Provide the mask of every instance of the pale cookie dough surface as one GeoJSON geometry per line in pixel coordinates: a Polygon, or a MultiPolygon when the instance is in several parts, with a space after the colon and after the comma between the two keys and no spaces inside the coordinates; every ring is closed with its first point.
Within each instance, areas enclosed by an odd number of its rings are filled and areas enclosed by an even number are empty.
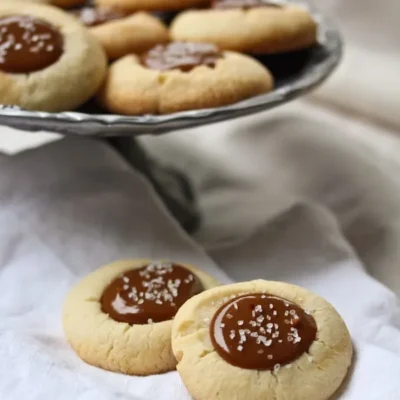
{"type": "Polygon", "coordinates": [[[105,54],[100,44],[74,17],[54,7],[34,4],[26,4],[21,11],[21,3],[17,2],[0,3],[0,17],[12,15],[28,15],[44,20],[59,30],[64,40],[64,51],[58,61],[44,69],[29,74],[0,72],[0,104],[17,105],[28,110],[51,111],[72,111],[93,96],[103,82],[107,69],[107,62],[105,54]]]}
{"type": "Polygon", "coordinates": [[[140,12],[128,17],[112,21],[89,28],[91,33],[100,41],[109,59],[113,60],[131,53],[135,53],[139,54],[148,50],[158,44],[169,42],[169,33],[167,27],[158,19],[147,13],[140,12]]]}
{"type": "Polygon", "coordinates": [[[267,69],[257,61],[244,55],[226,51],[213,68],[201,65],[188,72],[183,72],[179,70],[161,71],[146,68],[140,64],[138,57],[129,55],[117,61],[110,67],[108,76],[99,97],[102,104],[110,111],[129,115],[152,114],[164,114],[187,110],[217,107],[230,104],[261,94],[271,91],[273,87],[273,78],[267,69]]]}
{"type": "MultiPolygon", "coordinates": [[[[130,325],[126,323],[117,322],[102,312],[100,300],[104,290],[114,279],[124,272],[149,264],[151,259],[119,261],[99,269],[79,282],[69,293],[65,301],[63,312],[63,324],[66,338],[81,359],[90,364],[111,371],[134,375],[147,375],[169,371],[175,369],[176,361],[171,349],[171,334],[172,320],[152,324],[138,325],[130,325]]],[[[218,285],[217,281],[207,274],[188,264],[178,263],[191,271],[199,278],[205,289],[211,288],[218,285]]]]}
{"type": "Polygon", "coordinates": [[[224,50],[229,50],[250,53],[266,54],[291,51],[303,49],[311,46],[317,42],[317,25],[310,13],[302,7],[294,5],[290,5],[282,8],[266,7],[246,10],[240,9],[227,9],[189,10],[178,15],[173,22],[171,28],[171,36],[173,40],[181,41],[202,42],[212,43],[224,50]]]}
{"type": "Polygon", "coordinates": [[[138,10],[153,11],[177,10],[201,6],[207,3],[207,0],[95,0],[96,4],[103,7],[108,7],[122,10],[127,11],[140,11],[138,10]]]}
{"type": "Polygon", "coordinates": [[[259,280],[245,283],[240,283],[216,288],[200,294],[187,301],[178,312],[174,321],[172,331],[172,350],[178,361],[177,369],[191,395],[197,400],[243,400],[247,399],[256,400],[272,399],[277,400],[327,400],[338,389],[346,375],[352,359],[352,345],[349,333],[342,319],[331,305],[323,299],[300,287],[284,283],[259,280]],[[311,314],[316,321],[318,329],[317,338],[312,344],[309,351],[291,363],[289,367],[282,367],[277,371],[260,371],[235,367],[223,360],[217,353],[212,344],[209,332],[210,322],[218,308],[227,301],[232,294],[264,293],[284,298],[298,305],[311,314]]]}

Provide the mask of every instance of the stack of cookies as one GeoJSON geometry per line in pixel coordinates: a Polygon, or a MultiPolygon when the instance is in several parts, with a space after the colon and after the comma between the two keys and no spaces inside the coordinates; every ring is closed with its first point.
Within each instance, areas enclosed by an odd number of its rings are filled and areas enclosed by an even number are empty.
{"type": "MultiPolygon", "coordinates": [[[[24,109],[54,112],[75,110],[92,98],[107,111],[127,115],[162,114],[227,105],[274,90],[274,78],[285,65],[271,72],[268,66],[275,55],[286,56],[311,49],[317,43],[317,25],[306,8],[273,0],[160,0],[96,0],[90,4],[83,0],[0,0],[0,104],[20,106],[24,109]],[[169,27],[165,22],[166,18],[172,21],[169,27]]],[[[290,58],[284,64],[292,65],[290,58]]]]}
{"type": "Polygon", "coordinates": [[[144,259],[120,261],[99,269],[78,283],[69,293],[64,304],[63,324],[67,340],[82,360],[90,364],[110,371],[133,375],[146,375],[157,374],[177,369],[190,394],[197,400],[263,400],[267,399],[286,400],[327,400],[337,391],[345,377],[352,360],[353,351],[350,335],[341,317],[326,300],[300,287],[285,283],[260,280],[221,286],[215,279],[198,268],[188,264],[144,259]]]}

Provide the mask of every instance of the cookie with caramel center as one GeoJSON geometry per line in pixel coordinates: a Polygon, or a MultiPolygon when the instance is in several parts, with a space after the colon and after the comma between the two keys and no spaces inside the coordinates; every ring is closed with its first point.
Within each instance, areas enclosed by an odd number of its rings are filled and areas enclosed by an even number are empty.
{"type": "Polygon", "coordinates": [[[172,330],[172,350],[178,362],[177,369],[187,389],[196,400],[206,400],[216,398],[221,400],[240,399],[262,400],[267,399],[316,400],[328,400],[337,391],[347,374],[352,360],[352,345],[350,335],[342,318],[326,300],[300,287],[286,283],[259,280],[218,287],[201,293],[188,300],[179,310],[174,320],[172,330]]]}
{"type": "Polygon", "coordinates": [[[56,8],[43,5],[24,3],[23,12],[20,1],[4,3],[0,2],[0,104],[16,105],[29,110],[48,111],[71,111],[80,106],[96,93],[104,79],[107,69],[106,57],[100,45],[75,18],[56,8]]]}
{"type": "Polygon", "coordinates": [[[180,307],[193,296],[217,285],[217,281],[204,272],[188,264],[168,261],[138,260],[127,260],[117,262],[99,269],[78,283],[69,293],[64,304],[63,323],[66,338],[81,359],[90,364],[108,370],[133,375],[148,375],[174,370],[176,363],[171,348],[171,331],[172,321],[180,307]]]}
{"type": "Polygon", "coordinates": [[[120,59],[111,65],[107,79],[99,95],[99,100],[105,108],[113,112],[129,115],[152,114],[165,114],[182,111],[217,107],[232,104],[248,98],[269,92],[273,89],[273,78],[267,69],[257,61],[247,56],[231,52],[223,52],[216,45],[204,43],[173,42],[166,45],[158,45],[141,56],[129,55],[120,59]]]}

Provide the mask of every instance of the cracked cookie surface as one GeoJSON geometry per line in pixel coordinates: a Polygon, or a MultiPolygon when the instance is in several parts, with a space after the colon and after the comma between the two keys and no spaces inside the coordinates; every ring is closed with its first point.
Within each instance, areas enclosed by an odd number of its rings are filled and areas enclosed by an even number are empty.
{"type": "Polygon", "coordinates": [[[181,263],[179,265],[166,262],[153,262],[149,260],[127,260],[116,262],[97,270],[79,282],[68,294],[63,308],[63,324],[66,338],[81,359],[90,364],[111,371],[134,375],[147,375],[165,372],[175,369],[176,361],[171,349],[171,333],[172,319],[180,305],[192,294],[218,285],[214,278],[190,265],[181,263]]]}
{"type": "Polygon", "coordinates": [[[318,27],[311,14],[305,9],[297,5],[287,5],[280,7],[274,7],[266,5],[262,7],[241,8],[241,7],[207,9],[201,10],[188,10],[181,13],[176,17],[171,26],[171,36],[173,40],[214,43],[222,49],[253,54],[270,54],[293,51],[307,48],[316,44],[318,27]]]}
{"type": "Polygon", "coordinates": [[[16,2],[0,2],[1,47],[0,68],[0,104],[16,105],[29,110],[56,112],[61,111],[72,111],[84,103],[97,92],[106,74],[107,68],[106,56],[98,41],[72,16],[59,9],[50,6],[16,2]]]}
{"type": "Polygon", "coordinates": [[[180,308],[173,322],[172,335],[172,350],[178,361],[177,369],[191,395],[197,400],[217,399],[222,400],[262,399],[289,400],[327,400],[336,392],[346,375],[352,359],[352,345],[350,335],[341,317],[327,301],[300,287],[284,283],[259,280],[214,288],[191,298],[180,308]]]}
{"type": "Polygon", "coordinates": [[[105,108],[113,112],[128,115],[155,114],[165,114],[182,111],[217,107],[232,104],[248,98],[269,92],[273,89],[274,82],[271,74],[263,65],[254,59],[242,54],[230,52],[220,52],[216,46],[204,43],[183,43],[175,42],[167,45],[155,47],[148,52],[146,58],[130,55],[124,57],[118,60],[111,65],[107,79],[99,95],[99,100],[105,108]]]}

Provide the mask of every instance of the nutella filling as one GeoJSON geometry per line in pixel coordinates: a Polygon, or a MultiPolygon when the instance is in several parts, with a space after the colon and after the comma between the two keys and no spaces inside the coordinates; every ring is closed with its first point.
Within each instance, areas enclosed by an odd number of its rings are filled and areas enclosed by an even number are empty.
{"type": "Polygon", "coordinates": [[[42,70],[52,65],[60,58],[63,53],[63,38],[61,34],[57,29],[47,22],[34,17],[22,15],[17,15],[0,18],[0,70],[9,73],[29,73],[42,70]]]}
{"type": "Polygon", "coordinates": [[[142,64],[149,69],[164,71],[178,69],[184,72],[189,72],[194,68],[201,65],[205,65],[209,67],[214,67],[217,61],[223,56],[215,45],[202,43],[186,43],[176,42],[165,45],[158,45],[142,56],[142,64]]]}
{"type": "Polygon", "coordinates": [[[143,267],[125,272],[113,281],[104,291],[101,300],[102,311],[116,321],[131,324],[147,324],[170,320],[174,317],[178,310],[188,299],[204,290],[199,278],[189,270],[180,265],[169,263],[152,263],[143,267]]]}
{"type": "Polygon", "coordinates": [[[83,24],[89,27],[100,25],[104,23],[116,20],[121,19],[127,16],[127,14],[120,11],[110,9],[106,8],[101,8],[91,7],[87,6],[72,12],[76,17],[78,17],[83,24]]]}
{"type": "Polygon", "coordinates": [[[213,8],[222,9],[238,8],[247,9],[261,7],[277,7],[279,8],[283,5],[279,1],[267,0],[215,0],[211,3],[213,8]]]}
{"type": "Polygon", "coordinates": [[[210,327],[210,335],[214,348],[221,357],[230,364],[241,368],[261,370],[272,370],[277,371],[280,367],[291,363],[309,350],[317,335],[317,326],[313,317],[300,307],[291,302],[275,296],[264,294],[247,294],[235,298],[222,305],[213,317],[210,327]]]}

